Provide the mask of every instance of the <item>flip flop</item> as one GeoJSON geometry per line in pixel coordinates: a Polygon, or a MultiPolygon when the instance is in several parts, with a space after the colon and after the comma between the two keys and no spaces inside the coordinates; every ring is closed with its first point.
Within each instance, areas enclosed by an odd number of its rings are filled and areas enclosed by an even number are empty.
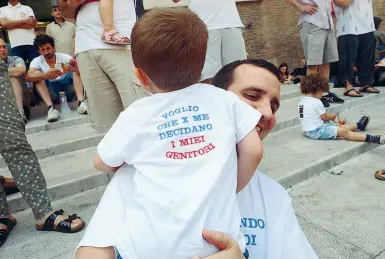
{"type": "Polygon", "coordinates": [[[7,218],[1,218],[0,220],[0,224],[3,224],[7,226],[7,229],[1,229],[0,232],[0,247],[5,243],[10,233],[17,223],[18,222],[14,219],[15,220],[11,220],[7,218]]]}
{"type": "Polygon", "coordinates": [[[376,171],[375,176],[375,178],[381,181],[385,181],[385,169],[380,170],[376,171]]]}
{"type": "Polygon", "coordinates": [[[363,87],[358,91],[361,93],[376,93],[376,94],[380,93],[380,91],[374,87],[373,87],[369,85],[363,87]],[[368,91],[369,88],[371,88],[374,90],[372,91],[368,91]]]}
{"type": "Polygon", "coordinates": [[[350,89],[345,92],[344,91],[344,96],[351,97],[363,97],[363,95],[358,92],[358,91],[353,88],[351,89],[350,89]],[[360,95],[352,95],[348,94],[351,93],[353,91],[358,94],[360,95]]]}

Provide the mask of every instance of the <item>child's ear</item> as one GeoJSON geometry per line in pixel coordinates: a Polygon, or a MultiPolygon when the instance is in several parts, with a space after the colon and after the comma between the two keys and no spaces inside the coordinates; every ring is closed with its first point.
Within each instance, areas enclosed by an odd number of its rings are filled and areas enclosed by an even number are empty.
{"type": "Polygon", "coordinates": [[[135,72],[137,77],[144,88],[146,88],[149,84],[150,83],[149,79],[145,73],[139,68],[135,68],[135,72]]]}

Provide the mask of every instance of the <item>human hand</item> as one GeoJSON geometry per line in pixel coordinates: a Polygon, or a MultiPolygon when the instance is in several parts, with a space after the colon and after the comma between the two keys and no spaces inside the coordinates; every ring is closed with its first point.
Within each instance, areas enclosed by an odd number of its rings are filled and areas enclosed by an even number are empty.
{"type": "Polygon", "coordinates": [[[25,19],[25,24],[27,25],[31,25],[29,26],[35,27],[37,22],[36,18],[32,16],[28,17],[30,18],[25,19]]]}
{"type": "Polygon", "coordinates": [[[310,4],[303,4],[299,6],[299,8],[300,12],[312,15],[316,14],[317,10],[318,12],[318,7],[314,5],[310,4]]]}
{"type": "MultiPolygon", "coordinates": [[[[227,236],[223,233],[222,232],[214,231],[203,230],[203,236],[207,242],[215,246],[221,251],[216,253],[215,254],[205,258],[203,259],[244,259],[244,257],[236,241],[227,236]]],[[[201,259],[203,258],[197,257],[192,258],[195,259],[201,259]]]]}
{"type": "Polygon", "coordinates": [[[60,63],[63,69],[63,74],[74,72],[78,72],[78,69],[69,64],[60,63]]]}
{"type": "Polygon", "coordinates": [[[53,68],[50,68],[45,74],[48,80],[51,80],[55,79],[60,76],[63,75],[63,72],[60,71],[53,68]]]}

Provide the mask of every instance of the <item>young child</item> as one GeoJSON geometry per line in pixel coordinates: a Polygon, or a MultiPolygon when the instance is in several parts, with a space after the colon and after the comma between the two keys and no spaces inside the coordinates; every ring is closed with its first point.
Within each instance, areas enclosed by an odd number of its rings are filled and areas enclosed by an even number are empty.
{"type": "Polygon", "coordinates": [[[330,123],[330,121],[335,121],[337,115],[333,113],[327,113],[320,99],[321,99],[324,93],[329,91],[329,85],[327,80],[322,76],[318,74],[315,74],[304,77],[301,82],[301,92],[305,95],[301,100],[299,104],[299,113],[301,126],[306,136],[312,139],[320,140],[335,139],[339,137],[352,141],[367,142],[379,144],[385,144],[385,136],[381,135],[375,136],[367,134],[366,135],[353,132],[358,130],[365,131],[369,122],[369,118],[365,116],[362,117],[358,123],[346,125],[345,126],[343,121],[339,126],[334,123],[330,123]]]}
{"type": "Polygon", "coordinates": [[[104,27],[104,31],[102,37],[102,41],[109,44],[118,45],[127,45],[131,44],[131,42],[127,37],[123,36],[116,30],[114,22],[113,9],[113,0],[78,0],[84,3],[97,2],[99,1],[99,8],[101,19],[103,23],[104,27]]]}
{"type": "Polygon", "coordinates": [[[178,8],[153,9],[145,14],[135,25],[132,32],[132,54],[138,77],[145,89],[154,94],[135,102],[123,112],[98,146],[98,150],[94,160],[95,169],[106,172],[115,172],[123,163],[132,164],[136,170],[134,178],[134,195],[128,198],[126,222],[122,228],[116,248],[122,259],[168,259],[172,258],[189,259],[197,255],[203,258],[217,251],[215,247],[206,243],[202,237],[202,229],[220,230],[239,242],[241,249],[245,248],[245,241],[239,227],[240,214],[235,193],[246,186],[254,173],[262,157],[262,144],[256,129],[261,114],[242,101],[234,94],[210,85],[198,83],[204,63],[207,46],[208,32],[204,23],[192,12],[187,9],[178,8]]]}

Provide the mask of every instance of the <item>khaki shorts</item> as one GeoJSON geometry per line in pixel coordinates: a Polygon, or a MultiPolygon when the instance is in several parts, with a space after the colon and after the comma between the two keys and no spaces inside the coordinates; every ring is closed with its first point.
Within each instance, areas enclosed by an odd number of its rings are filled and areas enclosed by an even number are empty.
{"type": "Polygon", "coordinates": [[[225,29],[209,30],[209,37],[208,46],[207,50],[205,63],[201,78],[202,81],[208,79],[213,78],[220,69],[224,66],[234,61],[246,59],[247,57],[244,39],[242,35],[242,28],[227,28],[225,29]]]}
{"type": "Polygon", "coordinates": [[[300,26],[300,32],[301,40],[303,44],[304,53],[308,65],[317,65],[328,64],[333,62],[337,62],[339,59],[337,47],[337,42],[335,32],[331,30],[322,29],[315,25],[311,23],[307,22],[303,22],[300,26]]]}
{"type": "Polygon", "coordinates": [[[136,100],[147,95],[145,91],[133,82],[137,82],[131,55],[131,50],[127,49],[99,49],[83,52],[78,54],[77,59],[82,81],[87,94],[89,110],[88,110],[91,120],[92,127],[96,129],[98,133],[103,133],[107,132],[118,117],[121,112],[136,100]]]}

